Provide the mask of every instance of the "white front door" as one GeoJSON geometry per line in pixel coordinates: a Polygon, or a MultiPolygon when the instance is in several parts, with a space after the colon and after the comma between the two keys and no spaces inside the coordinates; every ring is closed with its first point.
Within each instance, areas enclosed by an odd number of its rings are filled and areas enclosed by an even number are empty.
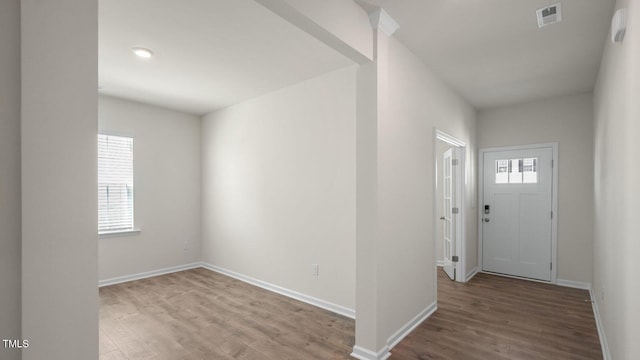
{"type": "Polygon", "coordinates": [[[552,241],[552,148],[533,148],[531,149],[485,152],[483,162],[484,203],[480,209],[482,213],[483,259],[482,268],[486,271],[548,281],[551,281],[552,241]]]}
{"type": "Polygon", "coordinates": [[[456,236],[458,236],[457,226],[457,215],[459,211],[459,191],[458,186],[460,182],[458,178],[459,151],[457,147],[452,147],[443,154],[443,215],[441,219],[443,222],[443,237],[442,241],[443,247],[443,266],[444,270],[451,279],[455,280],[456,274],[455,263],[457,262],[456,245],[456,236]]]}

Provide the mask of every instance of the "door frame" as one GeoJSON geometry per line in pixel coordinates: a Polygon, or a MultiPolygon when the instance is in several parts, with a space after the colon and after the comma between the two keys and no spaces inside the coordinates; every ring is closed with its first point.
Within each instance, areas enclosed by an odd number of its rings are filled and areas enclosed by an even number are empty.
{"type": "MultiPolygon", "coordinates": [[[[460,152],[459,166],[461,171],[457,171],[457,179],[460,190],[460,199],[459,217],[456,223],[456,245],[458,260],[456,267],[456,282],[467,282],[466,263],[466,224],[466,181],[468,174],[466,166],[466,154],[467,144],[463,141],[435,127],[434,126],[433,145],[433,161],[434,177],[432,202],[434,222],[433,231],[433,263],[437,265],[438,256],[437,251],[437,228],[435,220],[437,212],[437,206],[442,206],[437,199],[437,187],[438,177],[437,168],[438,156],[437,149],[438,141],[443,141],[458,148],[460,152]]],[[[437,284],[438,271],[434,271],[435,283],[437,284]]]]}
{"type": "MultiPolygon", "coordinates": [[[[551,275],[549,283],[557,284],[557,242],[558,208],[558,148],[558,142],[551,142],[549,143],[544,143],[520,145],[506,146],[483,148],[479,149],[478,160],[479,168],[478,199],[479,197],[478,208],[478,260],[479,272],[484,272],[483,267],[483,237],[482,224],[484,197],[484,157],[485,153],[489,152],[523,150],[543,148],[551,148],[552,152],[552,180],[551,191],[552,195],[551,204],[553,217],[552,218],[551,241],[551,263],[552,261],[551,275]]],[[[527,279],[533,281],[545,282],[547,281],[527,279]]],[[[514,277],[509,275],[503,275],[505,276],[514,277]]]]}

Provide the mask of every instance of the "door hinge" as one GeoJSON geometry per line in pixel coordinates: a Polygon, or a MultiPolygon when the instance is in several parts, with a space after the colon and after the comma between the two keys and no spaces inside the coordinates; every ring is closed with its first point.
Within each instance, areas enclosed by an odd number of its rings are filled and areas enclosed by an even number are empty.
{"type": "Polygon", "coordinates": [[[457,166],[459,164],[459,160],[457,159],[452,159],[452,164],[453,166],[457,166]]]}
{"type": "Polygon", "coordinates": [[[551,168],[554,168],[554,160],[551,160],[551,168]]]}
{"type": "Polygon", "coordinates": [[[452,256],[452,262],[456,263],[457,262],[459,261],[459,257],[457,256],[452,256]]]}
{"type": "Polygon", "coordinates": [[[552,269],[552,262],[550,262],[550,272],[552,269]]]}
{"type": "Polygon", "coordinates": [[[550,212],[551,216],[550,216],[552,220],[553,218],[553,211],[550,212]]]}
{"type": "Polygon", "coordinates": [[[459,212],[459,208],[455,207],[453,207],[452,210],[452,214],[458,214],[459,212]]]}

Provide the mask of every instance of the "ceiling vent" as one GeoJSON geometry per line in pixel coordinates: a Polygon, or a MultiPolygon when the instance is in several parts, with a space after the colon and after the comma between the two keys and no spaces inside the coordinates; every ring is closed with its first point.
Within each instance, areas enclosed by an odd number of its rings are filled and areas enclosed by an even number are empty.
{"type": "Polygon", "coordinates": [[[536,10],[538,26],[539,28],[556,23],[561,21],[561,2],[556,4],[552,5],[536,10]]]}

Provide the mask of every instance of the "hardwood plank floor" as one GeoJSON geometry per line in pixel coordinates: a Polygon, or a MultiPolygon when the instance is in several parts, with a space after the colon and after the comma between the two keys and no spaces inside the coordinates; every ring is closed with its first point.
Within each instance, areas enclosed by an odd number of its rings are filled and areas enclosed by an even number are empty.
{"type": "MultiPolygon", "coordinates": [[[[100,359],[158,360],[235,359],[348,359],[354,343],[355,321],[247,284],[211,271],[201,268],[100,288],[100,359]]],[[[453,283],[439,273],[439,310],[392,350],[392,359],[602,359],[590,303],[583,302],[588,296],[587,291],[481,274],[466,284],[453,283]]]]}
{"type": "Polygon", "coordinates": [[[443,271],[438,270],[438,310],[392,350],[392,359],[541,359],[603,359],[591,303],[584,301],[590,298],[588,291],[479,273],[466,284],[451,282],[443,271]]]}
{"type": "Polygon", "coordinates": [[[346,359],[351,351],[355,340],[354,321],[325,310],[279,295],[205,269],[201,268],[100,288],[100,359],[160,360],[237,359],[346,359]]]}

